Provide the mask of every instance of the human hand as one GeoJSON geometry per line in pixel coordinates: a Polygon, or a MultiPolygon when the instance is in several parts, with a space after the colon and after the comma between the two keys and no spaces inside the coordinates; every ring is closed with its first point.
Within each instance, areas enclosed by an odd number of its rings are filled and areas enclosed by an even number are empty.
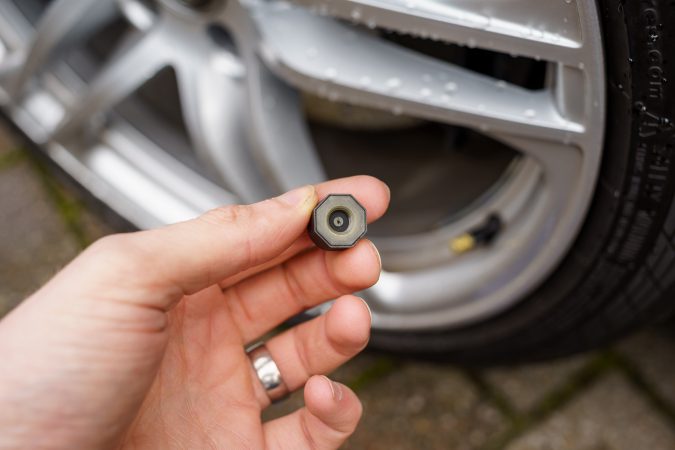
{"type": "Polygon", "coordinates": [[[95,243],[47,284],[0,322],[0,448],[249,448],[338,448],[355,429],[361,414],[361,405],[354,392],[317,374],[329,373],[366,347],[370,329],[370,312],[362,300],[347,294],[369,287],[377,281],[381,268],[377,249],[365,239],[350,250],[333,253],[315,249],[304,231],[317,200],[332,192],[351,193],[367,208],[369,221],[381,217],[389,202],[389,192],[384,184],[370,177],[354,177],[306,187],[256,205],[220,208],[190,221],[155,230],[107,237],[95,243]],[[304,386],[305,407],[285,417],[261,424],[261,412],[270,402],[252,367],[244,348],[289,318],[336,296],[338,300],[326,314],[275,335],[266,344],[291,392],[304,386]]]}

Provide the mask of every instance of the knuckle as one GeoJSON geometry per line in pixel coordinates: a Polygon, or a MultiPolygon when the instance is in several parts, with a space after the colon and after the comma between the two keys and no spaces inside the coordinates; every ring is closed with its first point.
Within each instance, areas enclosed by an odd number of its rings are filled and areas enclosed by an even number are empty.
{"type": "Polygon", "coordinates": [[[142,248],[137,245],[131,234],[117,234],[104,237],[98,240],[87,249],[86,254],[91,260],[98,260],[113,268],[133,268],[135,262],[142,261],[143,257],[142,248]]]}
{"type": "Polygon", "coordinates": [[[97,255],[106,254],[124,253],[123,249],[127,244],[127,240],[126,235],[116,234],[114,235],[109,235],[99,239],[92,244],[88,249],[89,253],[97,255]]]}
{"type": "Polygon", "coordinates": [[[199,218],[203,221],[215,225],[232,224],[249,219],[251,215],[251,208],[245,205],[230,205],[228,206],[218,207],[207,212],[199,218]]]}
{"type": "Polygon", "coordinates": [[[270,237],[266,235],[266,226],[268,219],[261,212],[256,213],[256,208],[250,205],[230,205],[211,210],[201,216],[199,220],[211,226],[220,227],[229,227],[238,244],[242,269],[251,267],[261,262],[260,260],[263,256],[259,252],[266,247],[259,244],[270,237]]]}
{"type": "Polygon", "coordinates": [[[310,426],[307,420],[307,416],[302,414],[301,418],[300,425],[302,433],[307,449],[311,450],[315,450],[320,448],[315,439],[310,426]]]}

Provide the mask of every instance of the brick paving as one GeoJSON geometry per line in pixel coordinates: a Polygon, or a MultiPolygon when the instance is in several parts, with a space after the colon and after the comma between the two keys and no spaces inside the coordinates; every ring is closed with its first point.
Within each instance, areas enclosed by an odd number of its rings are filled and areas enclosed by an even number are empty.
{"type": "Polygon", "coordinates": [[[492,369],[487,371],[485,375],[487,381],[506,396],[517,412],[525,413],[533,409],[545,394],[561,387],[571,375],[582,368],[590,359],[589,355],[582,355],[577,357],[567,358],[553,362],[492,369]]]}
{"type": "Polygon", "coordinates": [[[566,407],[557,412],[539,427],[524,435],[508,446],[508,450],[535,450],[539,449],[562,450],[636,450],[641,449],[650,450],[675,448],[675,431],[665,419],[652,409],[650,404],[621,374],[612,374],[578,396],[566,407]]]}
{"type": "MultiPolygon", "coordinates": [[[[675,333],[666,326],[642,332],[606,350],[543,364],[491,369],[477,372],[442,364],[435,365],[368,353],[361,355],[333,376],[354,388],[364,401],[365,416],[357,432],[346,448],[353,449],[606,450],[675,450],[675,333]]],[[[17,141],[0,124],[0,216],[2,227],[0,238],[0,316],[27,296],[89,243],[105,234],[119,230],[82,205],[76,194],[61,184],[23,151],[17,141]]],[[[302,396],[297,394],[285,402],[271,407],[264,417],[273,418],[302,404],[302,396]]]]}
{"type": "Polygon", "coordinates": [[[0,312],[10,307],[27,295],[47,279],[67,261],[77,254],[78,247],[75,241],[69,238],[66,224],[62,221],[56,208],[43,188],[41,181],[35,174],[28,161],[22,160],[4,170],[0,175],[0,220],[3,225],[0,243],[0,296],[3,300],[0,312]]]}

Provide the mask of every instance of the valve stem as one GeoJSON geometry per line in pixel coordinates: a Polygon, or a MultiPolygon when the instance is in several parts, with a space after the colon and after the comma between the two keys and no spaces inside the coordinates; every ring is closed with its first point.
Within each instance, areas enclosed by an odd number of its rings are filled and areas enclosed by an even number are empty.
{"type": "Polygon", "coordinates": [[[473,229],[461,235],[451,239],[449,245],[452,252],[458,254],[462,254],[472,250],[481,245],[488,245],[493,242],[496,237],[501,231],[503,227],[503,223],[501,219],[498,215],[493,213],[489,215],[484,223],[473,229]]]}

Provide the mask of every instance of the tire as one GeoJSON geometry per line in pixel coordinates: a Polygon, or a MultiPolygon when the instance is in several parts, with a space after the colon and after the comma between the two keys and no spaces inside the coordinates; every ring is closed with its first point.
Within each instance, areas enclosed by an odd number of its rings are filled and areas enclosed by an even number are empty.
{"type": "Polygon", "coordinates": [[[675,48],[675,3],[663,0],[627,1],[599,0],[607,65],[608,115],[605,146],[600,176],[589,215],[572,249],[553,275],[529,297],[501,315],[469,327],[427,333],[375,332],[371,344],[377,348],[439,356],[480,363],[497,363],[540,359],[561,356],[603,345],[639,326],[659,321],[669,316],[675,307],[675,208],[673,200],[675,185],[673,118],[675,114],[675,92],[673,66],[668,56],[675,48]]]}

